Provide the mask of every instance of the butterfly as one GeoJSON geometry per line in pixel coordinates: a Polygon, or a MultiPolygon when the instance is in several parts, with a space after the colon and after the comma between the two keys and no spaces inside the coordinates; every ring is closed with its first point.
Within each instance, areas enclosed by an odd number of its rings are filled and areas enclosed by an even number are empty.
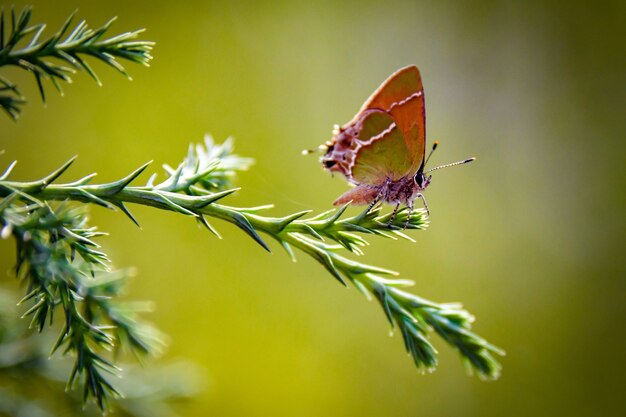
{"type": "Polygon", "coordinates": [[[391,224],[401,204],[407,205],[409,212],[409,220],[413,209],[414,200],[419,198],[423,201],[425,209],[429,212],[423,193],[430,183],[432,176],[426,174],[440,168],[472,162],[476,158],[472,158],[424,171],[426,163],[438,145],[436,140],[429,154],[425,159],[425,104],[423,84],[417,66],[411,65],[398,70],[382,83],[366,101],[352,120],[341,127],[335,126],[332,139],[319,147],[325,153],[321,159],[322,166],[329,171],[342,173],[354,187],[339,197],[333,204],[340,205],[348,203],[363,205],[369,204],[368,213],[379,201],[396,205],[389,222],[391,224]]]}

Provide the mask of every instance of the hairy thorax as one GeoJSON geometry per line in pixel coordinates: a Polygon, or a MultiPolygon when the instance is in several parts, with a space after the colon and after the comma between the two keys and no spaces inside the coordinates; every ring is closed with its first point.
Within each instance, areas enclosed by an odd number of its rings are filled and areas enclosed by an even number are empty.
{"type": "Polygon", "coordinates": [[[401,204],[412,205],[412,203],[418,193],[423,190],[416,183],[413,176],[406,176],[397,181],[388,181],[381,186],[381,194],[382,192],[381,200],[393,204],[401,204]]]}

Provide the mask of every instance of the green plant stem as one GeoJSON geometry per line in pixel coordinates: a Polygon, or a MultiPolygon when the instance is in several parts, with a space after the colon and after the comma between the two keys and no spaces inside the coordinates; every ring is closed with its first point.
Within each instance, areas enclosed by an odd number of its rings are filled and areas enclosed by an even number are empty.
{"type": "MultiPolygon", "coordinates": [[[[87,56],[105,63],[130,79],[131,78],[120,61],[124,60],[147,66],[152,58],[151,52],[155,42],[136,40],[143,30],[122,33],[112,37],[104,38],[116,18],[111,19],[101,27],[96,29],[89,28],[85,21],[79,22],[73,30],[69,31],[74,14],[70,15],[58,31],[45,39],[42,39],[46,24],[29,25],[32,15],[32,8],[26,6],[18,15],[13,8],[10,13],[11,24],[6,23],[4,10],[0,11],[0,68],[7,66],[15,66],[33,74],[35,78],[42,100],[45,101],[44,80],[49,79],[55,88],[62,94],[61,82],[72,83],[72,77],[77,71],[84,70],[100,85],[102,84],[96,73],[85,59],[87,56]],[[29,36],[30,39],[25,46],[20,47],[29,36]]],[[[15,120],[19,117],[22,106],[25,102],[16,85],[0,76],[0,107],[15,120]]]]}
{"type": "Polygon", "coordinates": [[[69,167],[71,161],[43,180],[27,183],[6,181],[7,173],[0,182],[0,197],[16,194],[27,196],[35,201],[70,200],[101,205],[110,208],[119,207],[136,222],[125,204],[132,203],[185,214],[194,217],[215,233],[204,217],[215,218],[229,222],[242,229],[268,251],[269,247],[257,232],[263,233],[276,239],[294,259],[293,246],[319,261],[344,286],[348,280],[369,298],[374,297],[379,301],[391,325],[401,330],[407,351],[411,353],[418,368],[423,371],[431,371],[437,364],[437,353],[428,339],[428,330],[433,329],[448,343],[458,351],[469,366],[483,378],[497,378],[502,368],[494,356],[504,352],[471,331],[472,316],[457,304],[439,304],[425,300],[401,289],[413,282],[394,278],[398,274],[392,271],[352,260],[336,253],[344,248],[357,253],[367,243],[358,233],[374,234],[390,237],[398,236],[406,237],[401,228],[406,225],[409,229],[424,229],[428,223],[423,210],[416,210],[408,220],[406,211],[400,212],[389,226],[389,215],[379,216],[379,208],[353,217],[340,219],[346,206],[334,213],[328,212],[309,219],[301,219],[308,211],[299,212],[285,217],[263,217],[257,212],[270,207],[238,208],[215,203],[236,190],[232,189],[214,192],[195,186],[195,181],[210,174],[218,165],[211,165],[193,175],[182,178],[183,165],[176,171],[170,172],[171,177],[161,185],[128,186],[148,165],[143,166],[125,178],[108,184],[90,185],[91,175],[71,184],[50,184],[69,167]]]}

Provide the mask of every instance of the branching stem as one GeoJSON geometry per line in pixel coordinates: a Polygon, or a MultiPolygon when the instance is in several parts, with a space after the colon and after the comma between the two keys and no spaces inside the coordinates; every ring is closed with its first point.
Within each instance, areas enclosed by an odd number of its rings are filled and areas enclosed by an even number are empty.
{"type": "Polygon", "coordinates": [[[165,167],[169,177],[160,184],[153,184],[152,178],[145,186],[130,186],[131,182],[145,170],[147,163],[124,178],[107,184],[90,184],[93,174],[69,184],[52,183],[71,165],[72,159],[42,180],[27,183],[8,180],[8,172],[0,178],[0,197],[17,196],[32,203],[44,201],[72,201],[97,204],[110,208],[119,208],[136,223],[137,221],[128,209],[127,204],[138,204],[188,215],[195,218],[212,232],[218,234],[206,218],[224,220],[240,228],[269,252],[269,247],[259,234],[268,235],[282,245],[291,257],[295,259],[294,247],[318,261],[343,285],[351,283],[368,297],[379,301],[391,325],[400,329],[407,349],[421,371],[432,371],[437,363],[437,353],[427,337],[431,328],[459,352],[468,365],[483,378],[498,378],[501,367],[494,355],[502,355],[503,351],[471,331],[473,316],[456,304],[440,304],[425,300],[402,289],[413,284],[408,280],[398,279],[396,272],[353,260],[340,254],[343,249],[360,255],[367,242],[362,235],[376,235],[395,239],[400,237],[412,240],[403,232],[403,228],[422,230],[428,226],[425,210],[416,210],[409,215],[408,210],[400,210],[393,218],[391,213],[381,215],[380,206],[352,217],[344,217],[346,206],[312,217],[304,218],[310,211],[299,212],[283,217],[267,217],[258,213],[272,206],[245,208],[224,205],[217,202],[238,190],[229,187],[228,178],[234,174],[234,170],[247,168],[251,161],[230,154],[233,144],[229,141],[222,145],[215,145],[209,137],[205,147],[197,146],[176,169],[165,167]]]}

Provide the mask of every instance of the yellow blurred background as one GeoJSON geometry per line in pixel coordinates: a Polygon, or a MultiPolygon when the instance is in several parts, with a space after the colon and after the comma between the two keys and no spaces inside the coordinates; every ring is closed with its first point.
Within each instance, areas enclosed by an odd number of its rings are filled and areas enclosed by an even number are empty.
{"type": "MultiPolygon", "coordinates": [[[[100,241],[118,267],[136,266],[140,274],[130,284],[129,298],[153,300],[157,310],[148,318],[171,337],[167,358],[186,358],[198,363],[207,381],[206,389],[183,410],[187,416],[557,416],[624,415],[625,336],[621,328],[626,311],[624,126],[626,87],[625,33],[626,3],[477,1],[469,2],[404,2],[386,1],[248,2],[62,1],[15,2],[15,6],[34,4],[34,23],[47,22],[50,35],[74,9],[94,27],[117,15],[111,34],[146,27],[144,38],[156,41],[152,67],[125,65],[135,80],[131,82],[98,62],[93,65],[105,84],[101,89],[85,74],[77,74],[62,98],[49,86],[45,109],[32,79],[16,71],[1,72],[19,84],[29,101],[18,123],[0,116],[1,165],[18,158],[14,179],[37,179],[77,153],[80,158],[64,177],[69,181],[96,170],[99,181],[118,179],[149,159],[153,170],[182,161],[190,142],[198,142],[209,132],[219,141],[234,135],[237,154],[256,158],[256,165],[237,179],[243,190],[226,201],[239,206],[273,203],[275,215],[307,209],[323,212],[348,185],[322,171],[316,157],[299,154],[329,139],[332,125],[347,122],[377,85],[398,67],[416,63],[422,72],[427,102],[428,141],[442,142],[433,159],[437,165],[476,155],[478,162],[436,173],[426,195],[431,209],[431,228],[413,234],[417,244],[372,239],[363,261],[396,270],[417,282],[412,292],[436,301],[461,301],[477,318],[475,331],[507,351],[501,380],[487,383],[466,375],[457,354],[435,335],[432,340],[440,352],[440,367],[431,375],[420,375],[404,352],[400,334],[391,337],[384,315],[376,302],[368,302],[354,289],[344,289],[319,265],[300,253],[295,264],[275,245],[271,256],[233,226],[213,222],[224,238],[219,241],[184,216],[138,207],[133,209],[143,228],[138,229],[121,214],[93,207],[92,224],[111,234],[100,241]]],[[[5,272],[14,264],[12,242],[2,242],[0,257],[5,272]]]]}

